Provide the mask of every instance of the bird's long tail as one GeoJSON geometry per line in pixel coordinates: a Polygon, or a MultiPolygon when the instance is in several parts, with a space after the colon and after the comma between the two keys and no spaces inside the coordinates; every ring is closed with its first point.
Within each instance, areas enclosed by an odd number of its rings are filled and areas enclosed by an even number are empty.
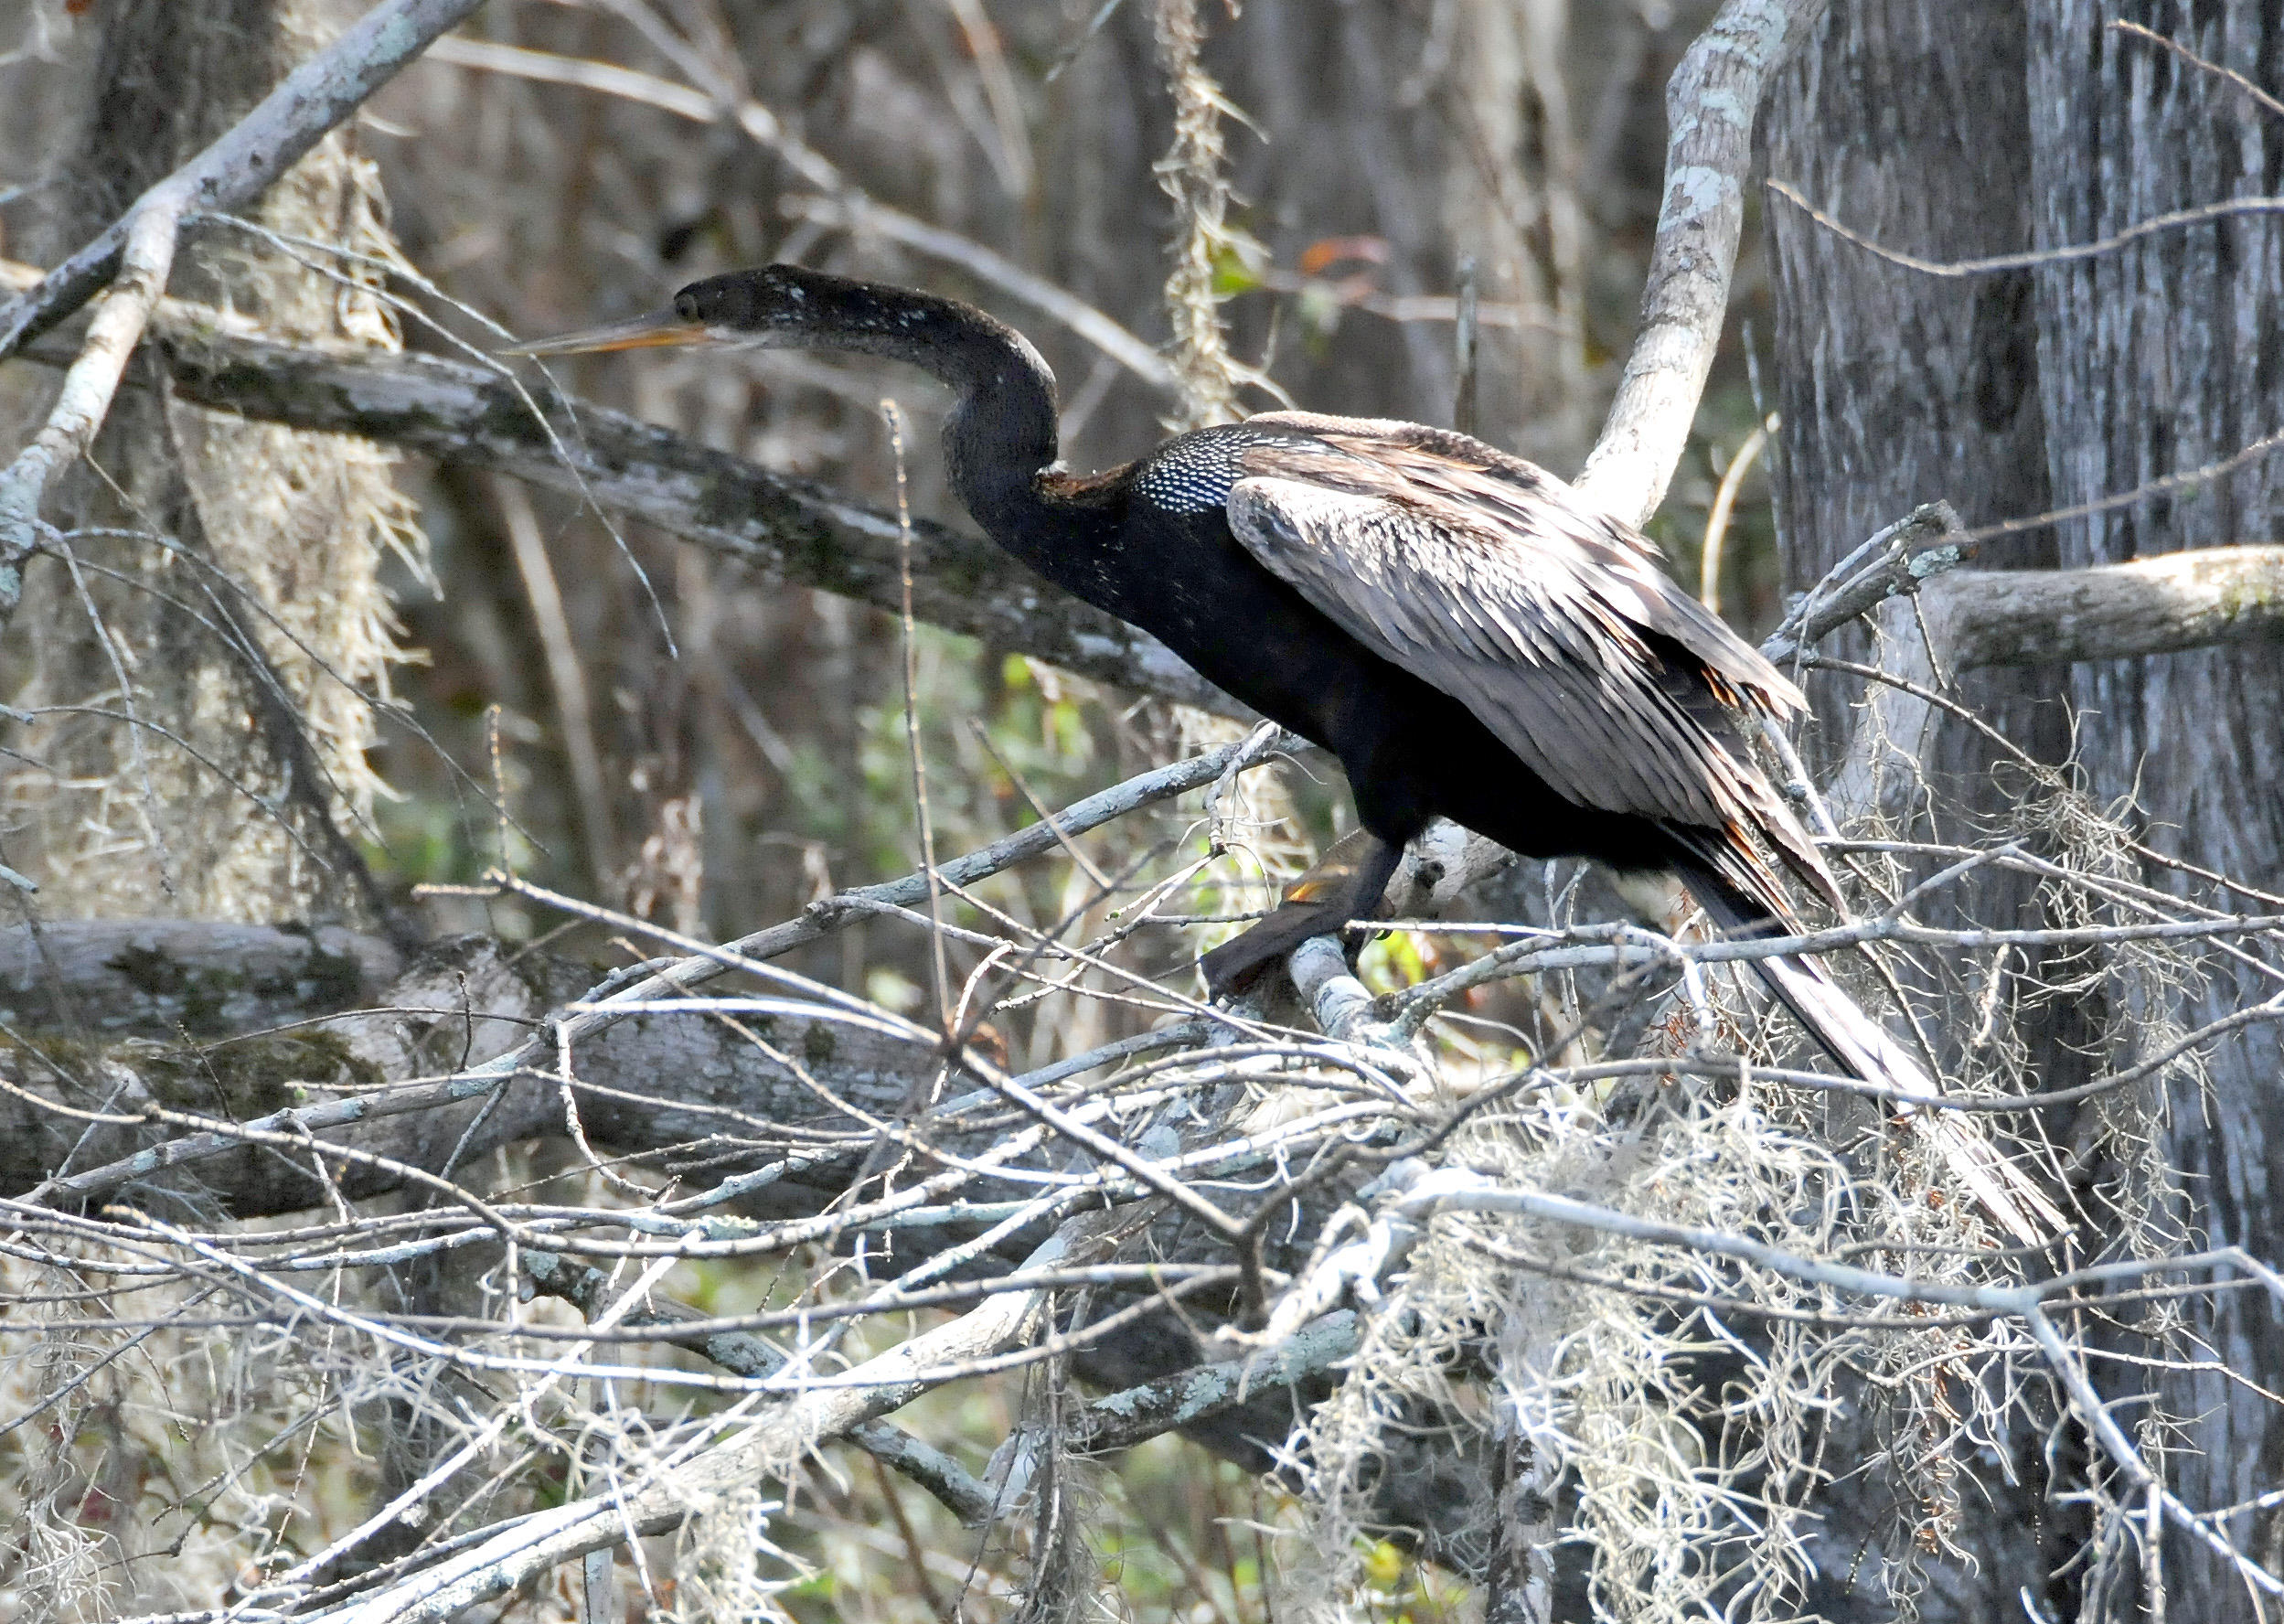
{"type": "MultiPolygon", "coordinates": [[[[1940,1091],[1919,1063],[1813,960],[1777,956],[1750,961],[1763,981],[1841,1068],[1858,1079],[1887,1088],[1906,1098],[1938,1098],[1940,1091]]],[[[2023,1245],[2041,1246],[2070,1230],[2069,1222],[2032,1178],[1998,1149],[1975,1116],[1938,1108],[1913,1108],[1907,1104],[1897,1106],[1927,1147],[2001,1227],[2023,1245]]],[[[1789,934],[1788,924],[1724,879],[1700,871],[1684,871],[1683,879],[1714,923],[1734,935],[1789,934]]]]}

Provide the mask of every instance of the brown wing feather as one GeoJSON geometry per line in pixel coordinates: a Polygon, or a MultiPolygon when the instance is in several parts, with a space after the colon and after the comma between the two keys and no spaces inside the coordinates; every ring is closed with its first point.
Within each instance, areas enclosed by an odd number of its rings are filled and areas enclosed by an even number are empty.
{"type": "Polygon", "coordinates": [[[1279,412],[1248,420],[1249,426],[1293,428],[1296,436],[1246,447],[1227,508],[1233,530],[1245,548],[1358,640],[1462,701],[1557,793],[1579,805],[1719,834],[1705,854],[1725,876],[1782,912],[1782,892],[1742,836],[1749,828],[1772,842],[1803,877],[1831,896],[1833,881],[1811,842],[1735,741],[1739,709],[1787,715],[1803,703],[1792,684],[1668,578],[1646,538],[1583,507],[1553,475],[1464,436],[1410,424],[1279,412]]]}

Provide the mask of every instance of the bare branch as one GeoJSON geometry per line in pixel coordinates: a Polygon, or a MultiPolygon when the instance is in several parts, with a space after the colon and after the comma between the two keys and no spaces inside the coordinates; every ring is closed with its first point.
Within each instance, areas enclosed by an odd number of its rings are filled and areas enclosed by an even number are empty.
{"type": "Polygon", "coordinates": [[[1773,662],[1783,666],[1826,636],[1889,598],[1916,592],[1928,577],[1962,564],[1974,547],[1948,502],[1923,504],[1901,520],[1879,531],[1839,561],[1813,588],[1802,594],[1780,625],[1761,645],[1762,652],[1773,662]]]}
{"type": "Polygon", "coordinates": [[[1244,1404],[1254,1393],[1295,1384],[1330,1371],[1355,1352],[1360,1334],[1354,1312],[1341,1309],[1307,1325],[1273,1349],[1234,1360],[1202,1365],[1100,1398],[1062,1420],[1066,1447],[1096,1453],[1132,1448],[1163,1433],[1182,1428],[1244,1404]]]}
{"type": "Polygon", "coordinates": [[[1583,496],[1630,523],[1640,523],[1658,508],[1682,453],[1721,335],[1743,219],[1743,182],[1752,162],[1752,127],[1767,76],[1824,11],[1826,0],[1729,0],[1678,66],[1668,86],[1669,140],[1664,190],[1638,331],[1602,434],[1575,483],[1583,496]]]}
{"type": "Polygon", "coordinates": [[[234,127],[137,202],[126,216],[49,273],[39,285],[0,313],[0,359],[78,310],[120,267],[134,220],[164,194],[177,217],[193,211],[228,211],[253,199],[435,39],[475,11],[484,0],[385,0],[286,78],[234,127]]]}
{"type": "Polygon", "coordinates": [[[101,303],[79,355],[67,372],[62,389],[42,429],[0,476],[0,628],[4,628],[21,596],[23,566],[38,546],[38,512],[49,476],[82,454],[102,424],[128,360],[140,341],[169,275],[187,198],[187,188],[172,180],[154,188],[132,208],[123,225],[119,279],[101,303]]]}
{"type": "Polygon", "coordinates": [[[1813,219],[1821,228],[1881,260],[1925,276],[1944,279],[1969,279],[2107,256],[2146,238],[2226,219],[2284,213],[2284,198],[2266,195],[2234,198],[2138,221],[2108,236],[2090,241],[1951,262],[1933,261],[1891,248],[1845,226],[1832,215],[1816,207],[1798,189],[1781,180],[1770,180],[1769,190],[1813,219]]]}

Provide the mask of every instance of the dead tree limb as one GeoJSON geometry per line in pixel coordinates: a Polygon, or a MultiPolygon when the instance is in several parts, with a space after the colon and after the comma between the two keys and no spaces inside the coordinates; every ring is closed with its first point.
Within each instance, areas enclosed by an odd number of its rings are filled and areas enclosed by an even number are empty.
{"type": "Polygon", "coordinates": [[[478,9],[484,0],[388,0],[375,6],[327,48],[299,67],[236,125],[132,208],[127,214],[0,313],[0,360],[80,309],[119,269],[133,222],[160,193],[167,195],[178,214],[233,209],[257,197],[436,38],[478,9]]]}
{"type": "Polygon", "coordinates": [[[1681,455],[1722,331],[1744,215],[1743,185],[1752,161],[1752,127],[1768,75],[1824,11],[1827,0],[1730,0],[1683,58],[1668,85],[1669,142],[1663,195],[1638,330],[1603,433],[1575,483],[1585,497],[1630,523],[1640,523],[1657,509],[1681,455]]]}
{"type": "Polygon", "coordinates": [[[0,1061],[0,1196],[46,1190],[58,1205],[123,1181],[188,1189],[237,1220],[304,1210],[326,1201],[327,1181],[352,1200],[382,1194],[505,1145],[564,1135],[567,1108],[576,1106],[586,1136],[621,1154],[664,1153],[726,1173],[784,1154],[790,1124],[821,1171],[796,1170],[755,1193],[754,1213],[806,1212],[823,1202],[814,1186],[866,1145],[861,1124],[819,1102],[814,1083],[861,1110],[892,1112],[937,1063],[934,1052],[845,1022],[788,1011],[763,1021],[783,1064],[731,1026],[703,1019],[638,1015],[575,1047],[570,1096],[550,1061],[488,1074],[482,1089],[454,1088],[449,1074],[513,1050],[594,982],[592,968],[470,937],[449,943],[377,987],[390,960],[387,945],[334,931],[309,937],[249,926],[166,922],[67,927],[64,954],[45,960],[24,988],[24,932],[5,933],[13,1015],[0,1061]],[[125,1010],[181,1016],[171,1042],[112,1031],[76,1039],[38,1017],[59,1001],[95,1010],[107,988],[123,990],[125,1010]],[[169,1115],[239,1125],[186,1135],[169,1115]],[[283,1133],[309,1147],[287,1151],[270,1142],[283,1133]],[[833,1155],[832,1136],[848,1136],[848,1156],[833,1155]]]}
{"type": "Polygon", "coordinates": [[[242,1035],[267,1027],[377,1004],[403,970],[402,955],[386,939],[334,926],[297,929],[221,922],[101,920],[63,922],[0,930],[0,1020],[15,1031],[79,1031],[94,1037],[197,1038],[242,1035]]]}
{"type": "MultiPolygon", "coordinates": [[[[370,1019],[307,1063],[318,1075],[249,1066],[244,1089],[233,1095],[210,1063],[191,1067],[197,1110],[231,1118],[233,1127],[173,1134],[140,1116],[147,1088],[116,1107],[98,1081],[28,1053],[76,1090],[68,1104],[105,1116],[86,1145],[61,1129],[41,1095],[0,1092],[1,1127],[41,1128],[28,1159],[47,1164],[36,1185],[0,1178],[0,1191],[32,1189],[31,1201],[71,1206],[171,1170],[224,1159],[239,1172],[201,1171],[210,1190],[221,1184],[270,1212],[291,1210],[313,1198],[300,1183],[280,1190],[274,1157],[249,1147],[261,1134],[362,1136],[388,1118],[420,1117],[398,1160],[425,1168],[422,1134],[457,1142],[454,1123],[497,1096],[485,1130],[488,1146],[557,1127],[552,1087],[528,1102],[510,1086],[557,1075],[560,1045],[575,1044],[584,1077],[608,1059],[596,1042],[630,1020],[636,1033],[709,1023],[651,1020],[653,1006],[726,974],[736,960],[766,960],[820,939],[858,918],[924,902],[927,880],[918,873],[820,900],[799,915],[715,950],[581,991],[577,985],[541,985],[509,961],[492,974],[475,960],[496,945],[469,943],[413,971],[378,998],[370,1019]],[[59,1166],[59,1143],[75,1166],[59,1166]]],[[[966,887],[1115,818],[1260,764],[1281,736],[1265,728],[1247,740],[1138,775],[939,868],[948,884],[966,887]]],[[[637,1035],[627,1074],[667,1075],[693,1116],[676,1116],[647,1085],[632,1090],[643,1134],[703,1138],[720,1126],[710,1114],[727,1106],[767,1113],[772,1096],[743,1092],[758,1075],[790,1074],[734,1057],[731,1034],[715,1034],[691,1052],[649,1052],[637,1035]]],[[[905,1046],[835,1079],[892,1110],[933,1054],[905,1046]]],[[[368,1170],[347,1181],[364,1191],[393,1186],[368,1170]]],[[[859,1042],[853,1029],[834,1029],[837,1053],[859,1042]]],[[[807,1052],[803,1031],[780,1034],[807,1052]]]]}
{"type": "MultiPolygon", "coordinates": [[[[173,326],[165,346],[178,394],[199,405],[301,428],[355,433],[593,500],[611,513],[655,526],[782,582],[818,588],[895,611],[901,603],[897,520],[810,482],[782,476],[664,429],[566,396],[539,393],[545,422],[507,376],[435,358],[406,357],[377,361],[173,326]]],[[[920,619],[1102,681],[1231,714],[1243,711],[1151,636],[1069,596],[981,539],[923,520],[913,527],[913,611],[920,619]]]]}
{"type": "Polygon", "coordinates": [[[1920,593],[1924,611],[1939,641],[1937,661],[1949,669],[2114,659],[2182,652],[2205,646],[2273,639],[2284,634],[2284,545],[2248,545],[2196,550],[2071,571],[1953,572],[1931,578],[1920,593]]]}
{"type": "Polygon", "coordinates": [[[1804,604],[1806,625],[1797,633],[1781,630],[1766,649],[1781,661],[1798,658],[1818,636],[1866,611],[1882,635],[1888,681],[1873,685],[1824,796],[1840,820],[1876,810],[1901,818],[1941,713],[1940,692],[1958,673],[1973,668],[2144,657],[2284,637],[2284,546],[2262,545],[2202,549],[2079,570],[1988,572],[1948,567],[1963,556],[1963,534],[1947,504],[1935,504],[1919,514],[1940,512],[1949,528],[1947,539],[1938,520],[1923,547],[1910,542],[1905,525],[1888,550],[1856,577],[1871,588],[1834,592],[1830,614],[1804,604]]]}
{"type": "MultiPolygon", "coordinates": [[[[901,604],[897,519],[811,482],[784,477],[674,433],[573,398],[541,390],[527,397],[507,375],[442,358],[267,343],[242,318],[205,305],[164,298],[152,319],[176,391],[191,403],[297,429],[352,433],[591,499],[614,515],[647,523],[783,582],[818,588],[898,613],[901,604]]],[[[981,539],[922,519],[913,526],[915,616],[1092,678],[1230,715],[1247,713],[1152,637],[1069,596],[981,539]]],[[[33,284],[37,270],[0,261],[0,286],[33,284]]]]}

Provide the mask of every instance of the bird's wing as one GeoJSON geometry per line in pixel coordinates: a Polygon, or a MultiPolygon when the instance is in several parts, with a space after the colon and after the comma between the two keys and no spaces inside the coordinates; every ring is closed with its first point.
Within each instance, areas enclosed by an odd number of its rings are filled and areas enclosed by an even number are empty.
{"type": "Polygon", "coordinates": [[[1736,710],[1748,708],[1781,715],[1801,707],[1800,694],[1772,666],[1675,585],[1639,534],[1586,508],[1553,475],[1466,437],[1414,425],[1281,413],[1248,420],[1247,427],[1291,430],[1242,449],[1228,509],[1233,532],[1251,553],[1365,646],[1462,701],[1548,785],[1577,805],[1699,828],[1756,829],[1821,890],[1831,882],[1811,843],[1735,743],[1736,710]]]}

